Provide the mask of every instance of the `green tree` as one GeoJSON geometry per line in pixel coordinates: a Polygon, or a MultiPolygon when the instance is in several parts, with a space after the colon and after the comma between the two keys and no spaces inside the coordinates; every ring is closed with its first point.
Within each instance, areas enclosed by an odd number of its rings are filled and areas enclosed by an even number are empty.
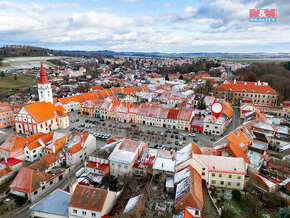
{"type": "Polygon", "coordinates": [[[283,210],[282,208],[276,216],[276,218],[283,218],[290,217],[290,208],[283,208],[283,210]]]}
{"type": "Polygon", "coordinates": [[[3,77],[5,77],[5,73],[2,71],[0,76],[3,77]]]}
{"type": "Polygon", "coordinates": [[[16,73],[14,76],[14,80],[17,80],[18,78],[16,73]]]}
{"type": "Polygon", "coordinates": [[[242,196],[241,192],[239,190],[235,189],[233,190],[232,191],[232,198],[237,201],[240,201],[242,196]]]}
{"type": "Polygon", "coordinates": [[[197,107],[199,110],[203,110],[206,109],[206,104],[204,100],[204,98],[201,98],[198,102],[197,107]]]}

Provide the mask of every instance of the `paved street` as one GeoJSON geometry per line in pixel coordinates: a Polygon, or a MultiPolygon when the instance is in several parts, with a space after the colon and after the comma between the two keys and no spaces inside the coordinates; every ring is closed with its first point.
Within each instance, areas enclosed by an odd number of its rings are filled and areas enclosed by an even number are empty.
{"type": "MultiPolygon", "coordinates": [[[[71,122],[69,128],[65,129],[59,129],[58,131],[69,133],[71,128],[74,127],[87,130],[94,132],[105,134],[111,134],[111,137],[116,136],[120,136],[132,138],[132,139],[144,141],[148,143],[151,148],[156,144],[166,146],[166,147],[171,146],[179,149],[192,142],[193,142],[193,139],[197,139],[196,144],[200,146],[207,147],[211,147],[215,141],[210,141],[214,137],[216,141],[222,137],[213,136],[202,134],[197,133],[195,137],[191,137],[187,135],[191,132],[176,130],[180,134],[167,133],[167,137],[165,132],[168,128],[157,127],[153,126],[149,126],[142,124],[136,124],[142,132],[136,135],[125,129],[130,126],[134,123],[116,123],[115,121],[109,120],[102,121],[98,118],[94,118],[85,116],[82,116],[76,112],[72,112],[70,115],[70,120],[71,122]],[[95,125],[90,123],[85,123],[86,120],[98,121],[100,123],[95,125]],[[91,128],[79,127],[80,124],[84,124],[92,126],[91,128]],[[80,120],[77,122],[73,122],[77,119],[80,120]],[[174,138],[178,135],[178,139],[174,138]],[[179,142],[183,143],[179,146],[179,142]],[[184,135],[186,139],[184,141],[184,135]],[[151,132],[154,131],[154,134],[151,132]],[[178,143],[178,145],[174,144],[178,143]]],[[[44,197],[53,191],[58,188],[62,189],[66,189],[71,182],[75,180],[75,172],[82,167],[83,167],[83,163],[79,163],[74,170],[67,175],[64,179],[51,189],[46,191],[39,199],[44,197]]],[[[28,217],[30,212],[29,207],[33,205],[37,201],[24,206],[16,211],[13,211],[14,217],[17,218],[28,217]]],[[[239,117],[239,113],[238,109],[234,109],[233,120],[231,124],[227,130],[223,135],[227,134],[238,126],[240,125],[241,121],[239,117]]],[[[97,148],[104,146],[107,142],[107,140],[97,138],[97,148]]],[[[5,130],[8,136],[15,133],[12,128],[5,130]]],[[[10,217],[10,215],[6,215],[6,217],[10,217]]],[[[24,165],[27,165],[26,161],[24,165]]]]}
{"type": "MultiPolygon", "coordinates": [[[[70,127],[62,131],[69,132],[70,128],[74,127],[78,127],[82,129],[89,130],[100,133],[107,134],[111,134],[111,136],[120,136],[127,137],[147,142],[150,146],[154,146],[156,144],[167,146],[177,147],[179,149],[193,141],[193,137],[187,136],[191,132],[178,130],[175,130],[179,132],[179,137],[182,136],[182,138],[176,139],[176,134],[171,133],[167,133],[167,137],[163,137],[160,133],[164,134],[167,129],[162,127],[150,126],[142,124],[136,124],[139,128],[139,129],[145,131],[136,135],[132,134],[124,128],[131,127],[131,125],[136,123],[121,123],[116,124],[116,122],[111,120],[107,120],[100,122],[100,118],[95,118],[84,116],[82,116],[76,112],[72,112],[70,115],[70,120],[73,121],[79,118],[79,122],[71,123],[70,127]],[[96,127],[91,128],[79,127],[80,123],[94,126],[96,127]],[[85,123],[85,119],[86,120],[98,121],[101,124],[95,124],[85,123]],[[148,134],[148,130],[157,132],[153,136],[152,133],[148,134]],[[174,143],[182,142],[181,146],[174,143]],[[183,140],[183,136],[185,136],[187,140],[183,140]],[[173,134],[173,138],[170,137],[173,134]]],[[[216,141],[222,137],[196,133],[196,137],[194,137],[197,141],[196,144],[203,147],[211,147],[215,141],[210,141],[213,137],[216,141]]],[[[234,108],[232,122],[228,128],[223,135],[223,136],[229,133],[241,124],[239,112],[238,108],[234,108]]],[[[98,147],[103,145],[107,142],[104,140],[97,140],[98,147]]]]}

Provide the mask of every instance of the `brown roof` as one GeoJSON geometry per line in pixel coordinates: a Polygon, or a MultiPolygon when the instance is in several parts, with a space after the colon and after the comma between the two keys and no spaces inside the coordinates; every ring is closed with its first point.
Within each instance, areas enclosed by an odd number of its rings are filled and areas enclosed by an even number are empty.
{"type": "Polygon", "coordinates": [[[86,210],[102,211],[108,192],[107,190],[97,188],[88,186],[80,185],[78,185],[75,190],[69,203],[69,206],[79,208],[88,209],[86,210]]]}
{"type": "Polygon", "coordinates": [[[189,169],[190,171],[190,175],[189,177],[185,179],[177,185],[175,203],[175,209],[178,210],[184,210],[187,206],[201,210],[202,210],[204,202],[203,201],[203,196],[201,178],[200,174],[193,168],[190,165],[189,169]]]}

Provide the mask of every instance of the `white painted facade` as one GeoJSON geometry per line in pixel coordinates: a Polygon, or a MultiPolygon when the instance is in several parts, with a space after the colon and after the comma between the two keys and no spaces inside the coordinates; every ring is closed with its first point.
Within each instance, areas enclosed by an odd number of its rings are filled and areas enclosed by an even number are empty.
{"type": "Polygon", "coordinates": [[[44,84],[38,83],[38,91],[39,99],[40,103],[42,101],[49,102],[53,103],[53,97],[51,85],[50,83],[44,84]]]}

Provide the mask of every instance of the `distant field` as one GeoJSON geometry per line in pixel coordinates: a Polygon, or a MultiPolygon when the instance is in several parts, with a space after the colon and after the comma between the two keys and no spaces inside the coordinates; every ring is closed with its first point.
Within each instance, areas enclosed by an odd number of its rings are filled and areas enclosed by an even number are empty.
{"type": "Polygon", "coordinates": [[[268,63],[273,62],[278,63],[283,62],[290,61],[290,58],[278,58],[280,59],[276,58],[247,58],[233,59],[235,58],[231,59],[230,58],[228,59],[224,59],[222,60],[234,62],[248,63],[252,63],[256,62],[261,63],[268,63]]]}
{"type": "Polygon", "coordinates": [[[17,75],[17,79],[16,81],[14,75],[7,75],[4,77],[0,77],[0,89],[12,89],[19,88],[30,87],[36,84],[36,79],[31,77],[31,76],[20,74],[17,75]]]}
{"type": "Polygon", "coordinates": [[[54,65],[46,60],[55,59],[66,58],[62,56],[50,56],[48,57],[17,57],[5,58],[3,61],[3,66],[0,67],[0,70],[4,70],[21,69],[31,68],[40,66],[40,61],[42,61],[44,66],[48,67],[50,66],[54,66],[54,65]]]}

